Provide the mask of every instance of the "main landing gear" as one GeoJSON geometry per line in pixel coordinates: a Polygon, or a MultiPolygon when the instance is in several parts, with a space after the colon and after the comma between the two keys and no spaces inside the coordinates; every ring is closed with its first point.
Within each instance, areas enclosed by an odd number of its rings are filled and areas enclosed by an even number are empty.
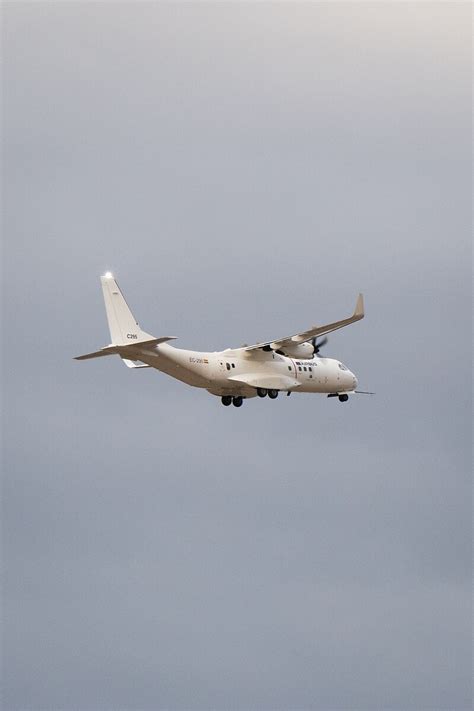
{"type": "Polygon", "coordinates": [[[275,389],[269,389],[258,387],[257,390],[257,395],[262,398],[268,395],[269,399],[276,399],[278,396],[279,391],[275,389]]]}
{"type": "MultiPolygon", "coordinates": [[[[221,400],[222,404],[227,407],[232,404],[236,407],[241,407],[243,403],[244,398],[241,396],[222,395],[221,400]]],[[[271,399],[275,399],[278,397],[279,391],[275,389],[270,389],[258,388],[257,393],[259,397],[263,397],[267,396],[271,399]]]]}
{"type": "Polygon", "coordinates": [[[243,403],[243,397],[241,396],[235,396],[233,397],[229,395],[226,395],[222,396],[221,401],[224,406],[229,406],[232,404],[236,407],[241,407],[243,403]]]}

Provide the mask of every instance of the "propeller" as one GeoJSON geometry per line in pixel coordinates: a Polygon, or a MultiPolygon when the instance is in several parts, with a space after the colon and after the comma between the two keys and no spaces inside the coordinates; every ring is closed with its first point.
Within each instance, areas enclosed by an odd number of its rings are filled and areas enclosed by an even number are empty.
{"type": "Polygon", "coordinates": [[[328,341],[327,337],[323,337],[318,343],[318,341],[317,337],[314,337],[311,341],[312,344],[314,349],[314,355],[317,355],[322,347],[326,345],[328,341]]]}

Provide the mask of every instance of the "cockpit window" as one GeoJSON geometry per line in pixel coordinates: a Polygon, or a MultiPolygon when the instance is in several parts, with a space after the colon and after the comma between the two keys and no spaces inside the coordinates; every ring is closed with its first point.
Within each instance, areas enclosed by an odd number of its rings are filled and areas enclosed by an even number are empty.
{"type": "Polygon", "coordinates": [[[343,371],[347,371],[348,370],[346,366],[341,363],[338,363],[338,367],[343,371]]]}

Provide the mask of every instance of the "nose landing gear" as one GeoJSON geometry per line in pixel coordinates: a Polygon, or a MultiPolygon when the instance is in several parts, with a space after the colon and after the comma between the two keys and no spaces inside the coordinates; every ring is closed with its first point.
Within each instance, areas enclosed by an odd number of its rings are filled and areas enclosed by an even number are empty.
{"type": "Polygon", "coordinates": [[[340,402],[347,402],[349,398],[349,395],[345,393],[340,394],[336,393],[330,393],[326,396],[329,398],[339,397],[338,398],[340,402]]]}

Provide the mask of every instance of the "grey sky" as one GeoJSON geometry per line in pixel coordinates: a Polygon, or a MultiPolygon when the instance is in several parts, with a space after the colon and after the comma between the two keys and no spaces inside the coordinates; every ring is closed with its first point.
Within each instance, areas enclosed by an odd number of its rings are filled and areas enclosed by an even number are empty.
{"type": "Polygon", "coordinates": [[[3,598],[4,709],[114,709],[463,709],[471,706],[470,276],[471,182],[471,9],[469,3],[221,3],[5,3],[3,7],[4,235],[4,409],[3,558],[6,575],[3,598]],[[217,349],[271,337],[350,314],[358,290],[365,291],[367,319],[332,336],[325,352],[343,359],[358,376],[361,387],[378,393],[343,405],[314,395],[249,402],[240,410],[222,408],[218,399],[148,370],[131,373],[113,358],[78,364],[71,357],[107,344],[108,336],[98,274],[113,270],[143,328],[157,336],[173,333],[182,347],[217,349]]]}

